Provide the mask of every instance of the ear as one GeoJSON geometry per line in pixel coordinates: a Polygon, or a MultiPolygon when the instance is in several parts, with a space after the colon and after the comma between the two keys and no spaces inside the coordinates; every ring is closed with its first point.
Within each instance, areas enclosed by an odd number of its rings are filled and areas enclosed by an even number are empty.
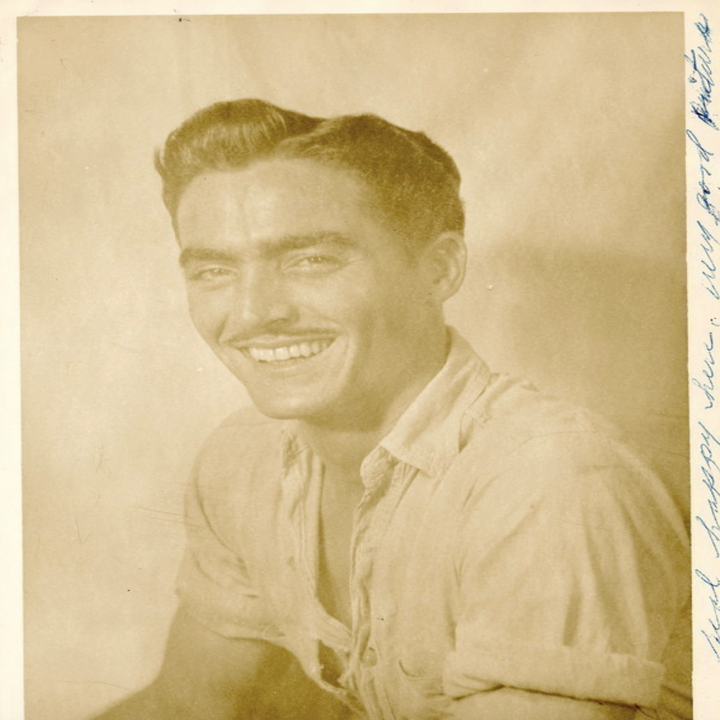
{"type": "Polygon", "coordinates": [[[453,231],[447,231],[440,234],[423,249],[423,259],[432,293],[433,298],[442,303],[451,298],[460,288],[465,276],[467,252],[462,233],[453,231]]]}

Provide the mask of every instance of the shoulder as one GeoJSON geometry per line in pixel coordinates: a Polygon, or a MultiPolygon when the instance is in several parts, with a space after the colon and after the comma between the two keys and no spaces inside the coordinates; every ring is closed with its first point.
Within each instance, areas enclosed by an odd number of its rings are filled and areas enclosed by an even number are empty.
{"type": "Polygon", "coordinates": [[[664,485],[649,460],[627,443],[619,429],[602,417],[578,405],[541,393],[528,384],[514,381],[504,376],[494,376],[486,391],[473,408],[473,429],[465,451],[477,456],[488,469],[487,482],[505,495],[525,499],[534,507],[554,508],[565,513],[570,507],[599,509],[608,503],[617,508],[631,506],[638,510],[649,505],[661,506],[665,515],[675,515],[676,511],[664,485]]]}
{"type": "Polygon", "coordinates": [[[615,567],[622,553],[628,564],[651,558],[658,572],[666,572],[669,577],[684,564],[687,547],[687,534],[681,513],[660,476],[646,458],[627,443],[621,432],[605,419],[577,405],[542,394],[531,387],[499,378],[488,388],[489,394],[475,409],[475,428],[463,452],[477,469],[466,494],[461,533],[472,556],[476,556],[478,546],[494,548],[494,552],[511,551],[519,567],[527,567],[519,557],[535,558],[538,546],[553,558],[552,567],[575,566],[580,573],[589,561],[615,567]]]}
{"type": "Polygon", "coordinates": [[[532,384],[512,378],[506,375],[492,375],[484,392],[478,399],[471,411],[475,417],[492,428],[501,428],[503,433],[508,434],[511,441],[521,443],[536,437],[546,436],[552,434],[593,433],[616,437],[620,433],[609,421],[581,406],[537,390],[532,384]]]}
{"type": "Polygon", "coordinates": [[[470,451],[482,447],[486,452],[492,447],[492,455],[500,461],[511,461],[522,457],[551,459],[554,463],[560,461],[575,462],[589,456],[608,453],[622,445],[621,433],[612,424],[585,408],[538,391],[531,385],[502,375],[491,378],[485,391],[470,409],[471,425],[468,444],[470,451]]]}

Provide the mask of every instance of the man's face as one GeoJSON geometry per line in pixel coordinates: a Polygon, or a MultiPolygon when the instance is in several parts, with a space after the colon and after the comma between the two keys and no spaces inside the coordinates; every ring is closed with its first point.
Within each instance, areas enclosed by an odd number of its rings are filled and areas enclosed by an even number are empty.
{"type": "Polygon", "coordinates": [[[383,416],[408,393],[427,367],[430,355],[436,357],[441,315],[437,301],[430,299],[428,264],[421,257],[411,263],[399,237],[368,207],[362,184],[347,172],[306,160],[273,159],[259,162],[240,171],[210,173],[193,179],[178,205],[177,227],[192,319],[198,331],[227,367],[243,382],[256,406],[268,416],[337,423],[339,427],[383,416]]]}

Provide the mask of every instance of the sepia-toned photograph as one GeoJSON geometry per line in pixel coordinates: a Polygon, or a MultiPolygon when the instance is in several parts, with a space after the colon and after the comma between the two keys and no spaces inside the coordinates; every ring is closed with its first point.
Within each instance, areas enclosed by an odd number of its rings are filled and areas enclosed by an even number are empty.
{"type": "Polygon", "coordinates": [[[18,113],[23,488],[24,673],[25,720],[628,720],[692,719],[686,230],[684,17],[681,12],[67,16],[18,18],[18,113]]]}

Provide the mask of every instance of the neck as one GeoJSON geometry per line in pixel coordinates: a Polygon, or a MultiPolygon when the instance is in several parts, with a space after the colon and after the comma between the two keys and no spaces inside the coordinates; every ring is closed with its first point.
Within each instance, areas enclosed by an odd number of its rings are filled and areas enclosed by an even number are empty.
{"type": "Polygon", "coordinates": [[[323,461],[326,467],[341,473],[349,477],[359,477],[360,468],[365,457],[375,448],[387,432],[380,429],[344,428],[333,428],[321,425],[303,422],[298,425],[303,438],[323,461]]]}
{"type": "Polygon", "coordinates": [[[427,361],[410,376],[411,380],[394,393],[391,401],[371,406],[366,414],[354,413],[350,419],[306,419],[298,421],[297,427],[300,434],[328,468],[342,473],[349,477],[356,477],[359,482],[359,470],[364,459],[394,427],[401,416],[433,377],[437,374],[444,364],[447,356],[449,342],[437,343],[436,351],[427,357],[427,361]]]}

